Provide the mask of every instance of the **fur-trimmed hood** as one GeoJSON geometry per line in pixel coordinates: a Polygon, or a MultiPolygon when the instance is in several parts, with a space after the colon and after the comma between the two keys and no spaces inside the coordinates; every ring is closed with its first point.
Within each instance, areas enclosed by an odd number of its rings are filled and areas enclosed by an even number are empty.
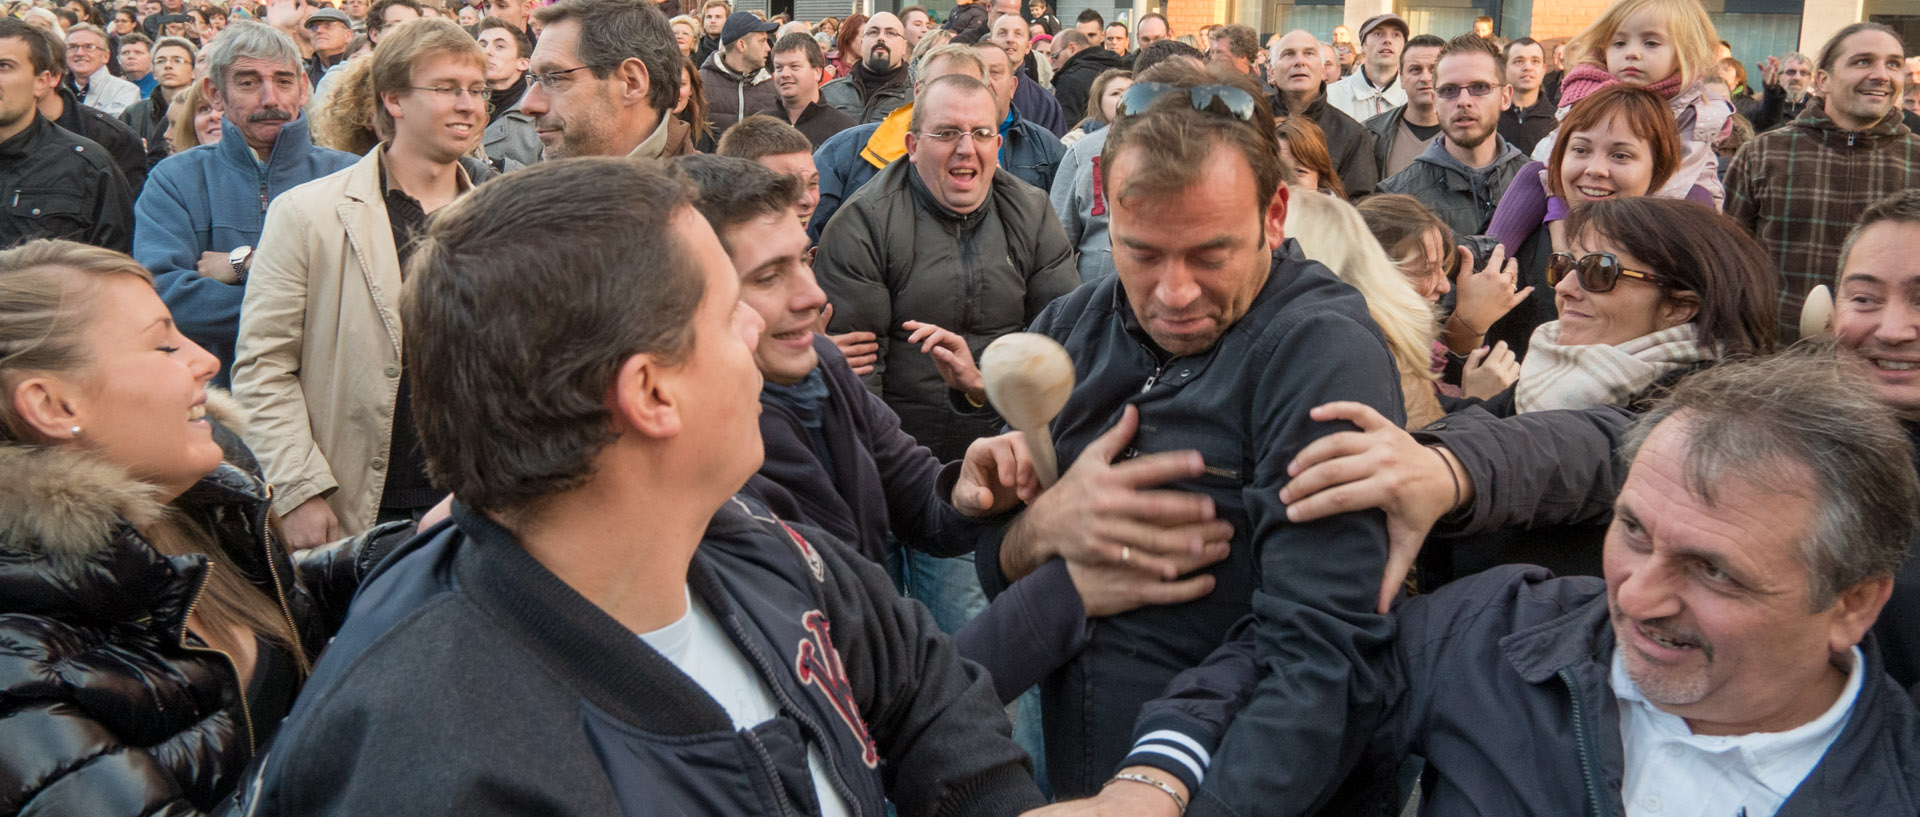
{"type": "MultiPolygon", "coordinates": [[[[118,526],[127,522],[138,529],[160,519],[167,509],[159,488],[136,479],[123,468],[105,462],[71,445],[0,444],[0,548],[25,550],[59,558],[83,558],[108,544],[118,526]]],[[[209,389],[206,408],[216,427],[215,440],[240,434],[244,413],[226,392],[209,389]]],[[[209,474],[206,481],[217,482],[227,490],[250,494],[262,494],[262,486],[243,471],[228,465],[209,474]]],[[[226,460],[246,459],[244,452],[237,454],[222,440],[226,460]]]]}

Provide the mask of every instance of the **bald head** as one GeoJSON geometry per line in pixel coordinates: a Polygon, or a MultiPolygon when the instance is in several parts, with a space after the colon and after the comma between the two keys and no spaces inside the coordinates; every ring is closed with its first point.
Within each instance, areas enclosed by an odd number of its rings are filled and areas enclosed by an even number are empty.
{"type": "Polygon", "coordinates": [[[1304,30],[1293,30],[1278,38],[1271,47],[1270,62],[1273,73],[1273,83],[1282,93],[1303,94],[1316,90],[1323,80],[1324,60],[1318,38],[1304,30]]]}
{"type": "Polygon", "coordinates": [[[871,16],[863,26],[860,38],[860,54],[868,69],[877,72],[891,71],[898,68],[909,56],[905,26],[898,16],[884,11],[871,16]]]}

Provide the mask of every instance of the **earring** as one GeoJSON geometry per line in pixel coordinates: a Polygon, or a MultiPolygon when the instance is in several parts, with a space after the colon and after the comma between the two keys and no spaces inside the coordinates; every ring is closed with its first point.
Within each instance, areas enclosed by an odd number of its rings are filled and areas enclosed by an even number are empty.
{"type": "Polygon", "coordinates": [[[81,427],[75,425],[70,427],[71,436],[78,439],[81,435],[82,431],[81,427]]]}

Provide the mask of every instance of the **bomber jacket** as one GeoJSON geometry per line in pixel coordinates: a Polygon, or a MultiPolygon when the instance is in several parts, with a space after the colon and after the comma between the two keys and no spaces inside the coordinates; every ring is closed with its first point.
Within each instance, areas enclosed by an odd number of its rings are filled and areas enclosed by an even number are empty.
{"type": "Polygon", "coordinates": [[[314,145],[309,138],[307,116],[301,115],[283,125],[263,166],[237,127],[222,118],[222,140],[215,145],[196,146],[177,152],[153,168],[145,191],[134,206],[133,256],[155,276],[155,286],[183,334],[219,357],[226,372],[232,365],[245,286],[199,276],[197,264],[204,252],[227,253],[239,247],[259,245],[269,201],[294,187],[351,166],[359,157],[314,145]]]}
{"type": "Polygon", "coordinates": [[[901,323],[911,320],[933,323],[963,336],[976,358],[992,340],[1025,327],[1046,305],[1080,284],[1072,250],[1042,191],[1007,174],[994,172],[986,200],[971,213],[959,214],[944,207],[924,187],[912,163],[896,160],[838,209],[823,231],[815,266],[819,282],[835,307],[830,332],[871,331],[878,339],[879,359],[865,383],[900,415],[901,428],[943,460],[960,460],[973,439],[998,433],[998,423],[991,417],[964,417],[954,411],[949,390],[930,355],[922,354],[901,323]]]}
{"type": "MultiPolygon", "coordinates": [[[[1204,570],[1217,578],[1213,592],[1184,604],[1148,607],[1101,619],[1080,654],[1042,683],[1048,773],[1056,796],[1090,795],[1117,768],[1132,742],[1131,719],[1179,673],[1200,664],[1243,616],[1256,615],[1260,666],[1269,674],[1250,708],[1262,750],[1262,774],[1241,780],[1244,800],[1272,804],[1272,814],[1302,814],[1324,794],[1349,714],[1378,703],[1377,665],[1392,634],[1390,622],[1374,610],[1387,547],[1384,520],[1378,512],[1352,513],[1310,523],[1290,523],[1278,498],[1288,462],[1312,441],[1342,428],[1308,418],[1309,408],[1334,400],[1359,400],[1400,425],[1404,412],[1395,363],[1361,295],[1288,241],[1273,254],[1266,279],[1244,313],[1208,350],[1184,356],[1160,351],[1138,321],[1117,276],[1100,279],[1053,303],[1029,328],[1063,343],[1074,363],[1077,385],[1051,428],[1063,473],[1096,437],[1112,428],[1128,404],[1139,408],[1139,429],[1124,456],[1197,449],[1208,465],[1205,475],[1161,487],[1207,495],[1234,531],[1229,556],[1204,570]]],[[[1000,566],[1004,527],[991,529],[975,554],[983,589],[995,596],[1009,586],[1000,566]]]]}
{"type": "Polygon", "coordinates": [[[1814,285],[1835,285],[1839,271],[1839,252],[1857,217],[1870,205],[1899,191],[1920,187],[1920,138],[1907,128],[1897,107],[1872,127],[1859,131],[1846,130],[1827,117],[1824,100],[1809,102],[1800,117],[1784,127],[1758,135],[1733,158],[1726,175],[1725,213],[1750,231],[1767,251],[1782,274],[1779,321],[1780,339],[1787,343],[1799,337],[1798,322],[1807,294],[1814,285]]]}
{"type": "Polygon", "coordinates": [[[170,510],[208,531],[230,561],[285,614],[297,633],[298,663],[310,661],[338,626],[361,576],[401,528],[390,525],[366,536],[290,555],[269,527],[268,486],[235,464],[222,465],[165,508],[123,470],[65,447],[0,444],[0,592],[8,615],[0,618],[0,728],[13,737],[0,758],[0,813],[83,815],[191,815],[210,810],[241,781],[243,769],[273,733],[278,722],[250,709],[231,660],[186,630],[186,621],[215,566],[205,555],[165,556],[139,530],[170,510]]]}
{"type": "Polygon", "coordinates": [[[0,231],[0,247],[8,247],[37,238],[68,239],[121,251],[129,250],[133,238],[132,197],[128,183],[108,152],[95,142],[61,128],[35,111],[31,125],[0,144],[0,231]]]}
{"type": "MultiPolygon", "coordinates": [[[[1614,641],[1604,581],[1589,577],[1557,578],[1537,567],[1507,565],[1401,604],[1393,615],[1400,630],[1386,666],[1387,707],[1377,721],[1357,721],[1351,741],[1364,743],[1365,757],[1327,814],[1391,816],[1401,812],[1392,779],[1401,759],[1411,754],[1426,758],[1421,810],[1422,815],[1580,815],[1610,817],[1626,813],[1621,798],[1625,763],[1618,702],[1610,681],[1614,641]]],[[[1866,677],[1838,738],[1776,813],[1780,817],[1851,814],[1913,814],[1920,809],[1920,713],[1898,684],[1883,672],[1875,637],[1870,633],[1860,646],[1867,660],[1866,677]]],[[[1167,699],[1150,706],[1138,729],[1180,734],[1204,752],[1238,703],[1231,691],[1243,691],[1258,673],[1249,659],[1250,645],[1244,638],[1221,649],[1206,666],[1177,680],[1167,699]]],[[[1243,752],[1236,763],[1210,772],[1190,814],[1212,814],[1231,806],[1214,795],[1218,780],[1261,772],[1260,754],[1243,752]]]]}
{"type": "Polygon", "coordinates": [[[141,193],[148,175],[148,153],[140,136],[131,125],[100,110],[82,104],[72,90],[62,86],[56,86],[55,93],[60,94],[64,104],[61,116],[53,122],[57,125],[98,144],[108,152],[126,180],[132,197],[136,200],[141,193]]]}
{"type": "Polygon", "coordinates": [[[368,579],[341,633],[315,669],[306,691],[282,727],[282,739],[239,805],[266,814],[818,815],[807,757],[809,745],[821,751],[832,786],[856,817],[884,816],[889,800],[905,815],[1012,815],[1042,804],[1028,765],[982,672],[958,658],[923,606],[899,597],[883,570],[825,534],[789,527],[749,500],[734,498],[714,515],[688,569],[688,590],[705,604],[779,705],[774,719],[738,730],[718,701],[632,632],[586,600],[529,554],[510,531],[455,501],[452,522],[427,530],[368,579]]]}

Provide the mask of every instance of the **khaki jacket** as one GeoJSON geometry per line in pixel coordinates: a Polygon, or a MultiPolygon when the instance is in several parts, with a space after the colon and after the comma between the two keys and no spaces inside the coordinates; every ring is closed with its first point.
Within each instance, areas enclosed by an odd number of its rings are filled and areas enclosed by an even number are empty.
{"type": "MultiPolygon", "coordinates": [[[[274,490],[274,510],[283,515],[314,496],[324,496],[340,522],[343,535],[353,535],[374,525],[384,484],[401,368],[400,268],[380,180],[384,143],[351,167],[294,188],[272,201],[252,264],[241,313],[232,391],[253,419],[247,438],[274,490]]],[[[462,168],[461,186],[470,184],[462,168]]]]}

